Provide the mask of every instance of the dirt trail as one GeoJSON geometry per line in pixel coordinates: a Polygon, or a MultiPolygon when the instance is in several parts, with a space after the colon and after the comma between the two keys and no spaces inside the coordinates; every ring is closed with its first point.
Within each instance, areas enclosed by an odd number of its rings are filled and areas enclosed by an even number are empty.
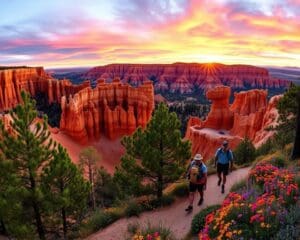
{"type": "Polygon", "coordinates": [[[204,200],[204,204],[200,207],[196,205],[199,199],[199,194],[196,198],[194,204],[194,209],[192,213],[188,214],[184,211],[188,203],[187,198],[178,200],[173,204],[171,206],[154,211],[142,213],[139,218],[135,217],[129,218],[128,219],[124,218],[117,221],[106,228],[95,233],[88,237],[87,240],[124,240],[128,236],[127,229],[128,224],[131,223],[139,222],[139,224],[146,224],[149,222],[154,225],[161,223],[165,226],[170,228],[174,234],[177,239],[183,239],[190,230],[192,220],[194,215],[198,213],[200,209],[204,208],[209,205],[218,204],[222,203],[224,198],[233,184],[246,177],[248,173],[250,168],[246,168],[240,169],[229,174],[226,185],[225,194],[221,194],[221,189],[217,185],[217,176],[215,175],[208,176],[207,189],[205,192],[204,200]]]}

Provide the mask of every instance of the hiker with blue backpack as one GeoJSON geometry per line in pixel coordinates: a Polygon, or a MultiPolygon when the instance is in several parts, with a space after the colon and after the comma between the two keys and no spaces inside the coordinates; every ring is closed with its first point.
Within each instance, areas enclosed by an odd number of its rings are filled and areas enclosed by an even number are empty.
{"type": "Polygon", "coordinates": [[[231,150],[229,149],[228,142],[226,141],[224,141],[222,145],[222,147],[218,148],[215,155],[215,167],[217,167],[218,181],[218,186],[220,186],[222,181],[221,192],[222,193],[226,192],[225,191],[226,176],[228,175],[229,171],[229,166],[231,172],[233,168],[233,154],[231,150]]]}
{"type": "Polygon", "coordinates": [[[201,154],[196,154],[193,160],[189,165],[187,172],[187,175],[186,175],[189,180],[189,206],[184,210],[188,212],[189,212],[193,210],[193,204],[195,196],[195,192],[198,191],[200,195],[200,200],[199,198],[198,206],[199,206],[203,203],[204,197],[204,191],[206,187],[207,177],[207,168],[205,164],[203,162],[203,158],[201,154]]]}

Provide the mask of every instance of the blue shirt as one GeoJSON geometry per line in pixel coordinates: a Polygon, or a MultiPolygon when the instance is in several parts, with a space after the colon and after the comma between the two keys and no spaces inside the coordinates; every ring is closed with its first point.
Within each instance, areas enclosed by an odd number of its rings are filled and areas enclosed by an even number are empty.
{"type": "Polygon", "coordinates": [[[221,148],[219,148],[216,152],[215,157],[217,157],[217,163],[224,164],[228,164],[229,162],[233,160],[233,155],[231,150],[226,151],[226,152],[221,148]]]}

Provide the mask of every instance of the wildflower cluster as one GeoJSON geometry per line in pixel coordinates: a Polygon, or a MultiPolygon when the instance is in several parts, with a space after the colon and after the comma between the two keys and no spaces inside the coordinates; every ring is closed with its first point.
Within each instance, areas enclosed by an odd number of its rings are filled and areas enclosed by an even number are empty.
{"type": "Polygon", "coordinates": [[[161,240],[159,232],[156,232],[152,234],[149,233],[145,235],[141,234],[142,233],[137,233],[133,236],[132,240],[161,240]]]}
{"type": "Polygon", "coordinates": [[[276,234],[281,226],[286,223],[286,217],[289,207],[297,202],[299,195],[298,185],[294,183],[295,175],[288,170],[280,169],[270,164],[265,163],[256,166],[250,173],[250,178],[253,183],[249,189],[242,193],[238,193],[232,192],[227,196],[219,210],[206,216],[205,228],[199,233],[199,239],[204,240],[215,239],[219,240],[226,239],[268,239],[276,234]]]}

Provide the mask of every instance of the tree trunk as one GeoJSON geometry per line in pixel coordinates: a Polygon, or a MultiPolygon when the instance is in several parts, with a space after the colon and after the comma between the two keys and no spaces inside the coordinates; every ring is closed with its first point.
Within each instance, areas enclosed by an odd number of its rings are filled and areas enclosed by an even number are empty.
{"type": "Polygon", "coordinates": [[[294,144],[292,155],[292,159],[300,158],[300,93],[298,93],[298,98],[297,96],[298,104],[298,114],[297,112],[296,122],[297,126],[295,139],[294,144]]]}
{"type": "Polygon", "coordinates": [[[65,208],[62,208],[61,212],[62,216],[63,224],[63,229],[64,239],[67,239],[67,224],[66,215],[65,208]]]}
{"type": "Polygon", "coordinates": [[[7,235],[7,232],[5,224],[3,220],[1,218],[0,223],[1,233],[5,235],[7,235]]]}
{"type": "MultiPolygon", "coordinates": [[[[40,239],[44,240],[45,238],[45,233],[44,228],[42,222],[40,210],[38,205],[34,198],[32,200],[32,205],[34,212],[36,224],[38,234],[40,239]]],[[[31,173],[30,172],[30,177],[31,189],[34,194],[35,190],[36,186],[35,181],[31,173]]]]}
{"type": "Polygon", "coordinates": [[[96,206],[95,194],[94,185],[94,177],[93,170],[90,162],[88,166],[89,170],[89,179],[91,186],[91,191],[90,196],[92,204],[92,209],[95,210],[96,206]]]}
{"type": "Polygon", "coordinates": [[[163,152],[163,144],[161,139],[160,141],[160,154],[161,152],[160,157],[161,155],[159,164],[160,166],[160,167],[157,180],[157,197],[161,204],[161,200],[163,193],[163,158],[162,160],[163,152]]]}

